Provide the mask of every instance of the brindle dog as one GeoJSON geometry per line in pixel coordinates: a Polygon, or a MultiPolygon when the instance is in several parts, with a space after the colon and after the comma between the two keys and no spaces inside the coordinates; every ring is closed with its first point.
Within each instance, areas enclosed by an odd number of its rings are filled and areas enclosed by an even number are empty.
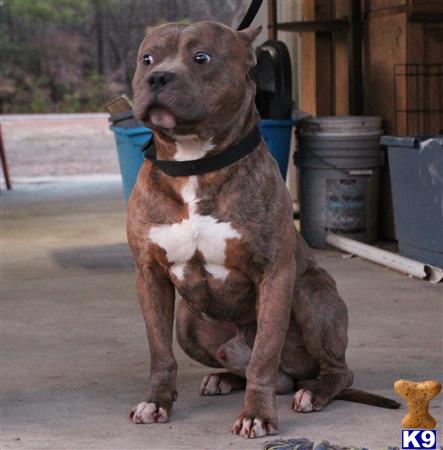
{"type": "MultiPolygon", "coordinates": [[[[190,177],[171,177],[150,162],[144,161],[129,203],[128,220],[128,240],[135,260],[137,288],[146,325],[151,358],[147,397],[131,411],[130,416],[135,423],[167,422],[175,399],[177,366],[172,349],[172,340],[176,289],[182,297],[177,308],[176,327],[179,344],[190,357],[210,367],[226,367],[229,371],[206,376],[200,389],[203,395],[226,394],[232,390],[246,388],[244,406],[231,431],[248,439],[278,432],[275,391],[286,392],[294,388],[293,409],[299,412],[319,411],[335,397],[392,407],[399,404],[379,397],[349,390],[353,377],[345,361],[348,321],[347,310],[330,275],[319,266],[293,224],[292,202],[276,164],[263,140],[254,151],[235,163],[214,172],[190,177]]],[[[133,81],[135,115],[154,131],[159,160],[192,160],[215,154],[240,141],[258,124],[259,116],[254,104],[255,86],[248,73],[256,61],[251,43],[260,31],[257,27],[238,32],[214,21],[191,24],[167,24],[149,30],[140,47],[136,72],[133,81]]]]}

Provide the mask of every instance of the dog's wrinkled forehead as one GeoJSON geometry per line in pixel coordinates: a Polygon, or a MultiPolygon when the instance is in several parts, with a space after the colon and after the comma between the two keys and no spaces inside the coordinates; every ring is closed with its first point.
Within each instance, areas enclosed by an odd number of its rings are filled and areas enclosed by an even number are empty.
{"type": "Polygon", "coordinates": [[[182,59],[188,54],[194,54],[199,51],[206,52],[223,60],[229,57],[233,59],[241,58],[244,52],[232,52],[233,47],[244,47],[245,45],[240,36],[233,30],[228,27],[218,23],[212,22],[200,22],[190,25],[175,23],[171,23],[148,29],[147,34],[140,47],[139,54],[139,59],[148,54],[152,57],[155,64],[158,64],[165,60],[182,59]]]}

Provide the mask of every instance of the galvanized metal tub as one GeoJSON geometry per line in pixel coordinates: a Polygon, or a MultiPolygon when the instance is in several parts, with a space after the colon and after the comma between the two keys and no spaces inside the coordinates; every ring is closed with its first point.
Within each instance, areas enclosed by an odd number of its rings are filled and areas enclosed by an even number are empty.
{"type": "Polygon", "coordinates": [[[300,212],[301,233],[310,246],[320,248],[326,247],[326,233],[342,234],[347,237],[368,243],[376,242],[378,235],[378,215],[381,156],[379,141],[382,133],[382,121],[381,117],[357,116],[337,116],[335,117],[320,117],[307,120],[301,123],[297,130],[298,148],[296,155],[296,163],[300,168],[301,199],[300,212]]]}

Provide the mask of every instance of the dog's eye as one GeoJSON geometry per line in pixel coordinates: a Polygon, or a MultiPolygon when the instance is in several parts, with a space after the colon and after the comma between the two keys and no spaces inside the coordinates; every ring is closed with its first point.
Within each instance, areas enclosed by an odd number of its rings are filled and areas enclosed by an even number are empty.
{"type": "Polygon", "coordinates": [[[194,62],[198,63],[199,64],[205,64],[210,62],[211,58],[212,57],[208,54],[204,52],[198,51],[194,56],[194,62]]]}
{"type": "Polygon", "coordinates": [[[148,54],[144,54],[146,55],[143,55],[142,60],[145,65],[149,65],[153,63],[154,61],[152,56],[148,54]]]}

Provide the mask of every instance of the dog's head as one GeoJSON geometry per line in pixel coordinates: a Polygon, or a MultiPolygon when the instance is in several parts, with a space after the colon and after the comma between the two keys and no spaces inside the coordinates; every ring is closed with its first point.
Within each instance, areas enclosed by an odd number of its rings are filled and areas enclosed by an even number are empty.
{"type": "Polygon", "coordinates": [[[199,22],[191,25],[172,23],[148,29],[138,53],[137,68],[133,79],[134,101],[134,114],[148,126],[155,129],[168,130],[181,134],[203,127],[211,127],[211,122],[231,121],[248,96],[253,95],[252,81],[248,78],[248,71],[256,62],[252,42],[262,28],[247,29],[242,31],[236,31],[224,25],[213,22],[199,22]]]}

